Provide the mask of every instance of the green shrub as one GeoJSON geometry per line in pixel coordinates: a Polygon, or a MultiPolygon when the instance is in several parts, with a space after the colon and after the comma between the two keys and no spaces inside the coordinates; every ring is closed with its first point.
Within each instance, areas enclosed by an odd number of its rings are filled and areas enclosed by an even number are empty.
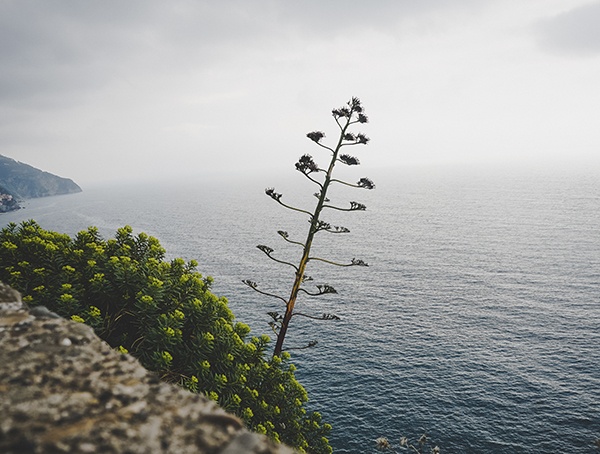
{"type": "Polygon", "coordinates": [[[250,337],[250,327],[235,320],[225,298],[215,296],[210,290],[212,278],[204,278],[196,270],[197,262],[175,259],[169,262],[164,260],[164,251],[158,240],[143,233],[135,236],[129,226],[118,229],[114,239],[103,240],[94,226],[74,237],[42,229],[35,221],[26,221],[20,225],[10,224],[0,231],[0,279],[20,291],[29,305],[43,305],[64,317],[89,324],[101,338],[120,351],[132,354],[147,368],[160,374],[164,380],[178,383],[193,392],[203,393],[243,419],[249,428],[306,452],[325,453],[332,451],[326,437],[332,426],[322,422],[319,413],[306,411],[307,393],[295,377],[295,369],[287,353],[266,360],[265,352],[270,341],[268,336],[250,337]]]}

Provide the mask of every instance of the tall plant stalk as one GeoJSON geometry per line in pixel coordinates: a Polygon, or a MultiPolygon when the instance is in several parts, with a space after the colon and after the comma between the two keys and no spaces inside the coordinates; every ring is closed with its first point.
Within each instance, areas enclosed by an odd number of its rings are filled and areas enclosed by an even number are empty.
{"type": "Polygon", "coordinates": [[[359,164],[358,158],[342,153],[342,149],[349,146],[366,145],[370,139],[362,133],[354,133],[349,130],[357,123],[367,123],[368,119],[358,98],[352,98],[344,107],[332,110],[332,114],[339,128],[339,134],[335,148],[324,145],[321,141],[326,135],[320,131],[314,131],[306,134],[314,143],[331,153],[331,157],[327,170],[319,168],[310,155],[304,154],[296,164],[296,169],[302,173],[311,181],[319,187],[319,191],[314,194],[319,201],[312,212],[289,205],[282,201],[282,194],[275,192],[274,188],[267,188],[265,193],[285,208],[303,213],[309,216],[310,226],[304,242],[291,240],[286,231],[277,231],[287,242],[303,247],[303,252],[297,265],[277,258],[273,256],[274,250],[264,245],[256,246],[271,259],[279,263],[291,266],[295,269],[295,277],[288,299],[260,290],[255,282],[248,280],[242,282],[262,294],[280,299],[286,304],[283,316],[276,312],[268,313],[274,319],[270,324],[277,335],[277,339],[273,354],[277,357],[281,354],[289,325],[293,317],[297,315],[317,320],[326,320],[339,319],[336,315],[326,314],[318,317],[294,311],[300,291],[312,297],[338,292],[330,285],[317,285],[318,292],[309,292],[302,285],[310,279],[305,273],[308,264],[313,260],[344,267],[357,266],[368,266],[363,260],[353,259],[348,263],[339,263],[310,255],[312,244],[317,233],[324,232],[343,234],[350,232],[346,227],[334,226],[321,220],[321,213],[327,209],[342,211],[364,211],[366,206],[353,200],[347,208],[332,205],[327,197],[328,190],[335,183],[357,188],[372,189],[376,187],[370,179],[362,178],[356,183],[349,183],[332,177],[337,162],[350,166],[359,164]]]}

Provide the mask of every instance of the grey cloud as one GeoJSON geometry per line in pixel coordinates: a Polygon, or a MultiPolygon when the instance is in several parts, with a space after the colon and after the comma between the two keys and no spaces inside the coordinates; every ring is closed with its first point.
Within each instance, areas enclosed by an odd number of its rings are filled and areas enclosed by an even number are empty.
{"type": "Polygon", "coordinates": [[[547,51],[562,54],[581,55],[600,54],[600,3],[599,1],[578,7],[543,21],[537,24],[537,30],[540,46],[547,51]]]}
{"type": "Polygon", "coordinates": [[[37,107],[54,106],[67,100],[66,94],[99,87],[111,71],[105,71],[111,60],[120,58],[127,43],[125,37],[128,32],[124,22],[118,27],[113,26],[106,30],[99,29],[97,16],[88,10],[86,15],[81,15],[82,5],[95,5],[90,2],[69,2],[73,9],[66,11],[65,2],[9,2],[0,2],[0,68],[0,95],[4,103],[26,106],[34,102],[37,107]],[[96,18],[94,23],[88,16],[96,18]]]}
{"type": "Polygon", "coordinates": [[[220,2],[96,1],[76,2],[68,1],[0,1],[0,98],[5,106],[28,107],[32,105],[42,108],[66,102],[77,102],[79,95],[87,90],[97,90],[115,78],[136,74],[150,74],[158,72],[183,71],[193,67],[202,69],[229,57],[241,47],[267,40],[282,25],[267,9],[249,7],[255,2],[229,1],[220,2]],[[71,101],[66,100],[69,93],[75,95],[71,101]]]}
{"type": "MultiPolygon", "coordinates": [[[[313,128],[312,114],[324,105],[325,112],[349,95],[361,95],[373,116],[373,136],[394,150],[395,126],[385,119],[401,116],[412,125],[406,149],[439,148],[432,134],[423,134],[437,118],[461,108],[469,94],[480,110],[487,100],[497,101],[489,92],[497,74],[517,75],[521,87],[522,73],[500,52],[495,40],[505,43],[506,26],[532,20],[517,3],[500,0],[301,0],[79,0],[0,0],[0,147],[8,154],[25,161],[36,154],[48,164],[62,160],[94,180],[97,171],[84,167],[88,155],[102,156],[104,162],[129,160],[122,167],[123,174],[136,167],[136,159],[173,148],[190,162],[202,155],[202,165],[235,165],[252,160],[251,155],[240,153],[233,164],[210,150],[268,150],[298,129],[313,128]],[[273,126],[273,137],[265,137],[264,124],[273,126]],[[459,97],[452,88],[456,85],[464,89],[465,96],[459,97]],[[499,58],[488,71],[493,54],[499,58]],[[395,109],[395,102],[402,102],[402,109],[395,109]],[[278,113],[292,105],[285,116],[278,113]]],[[[597,11],[597,0],[590,9],[581,8],[550,19],[539,26],[538,32],[547,39],[546,45],[556,51],[567,43],[580,49],[590,45],[591,37],[573,45],[571,31],[582,33],[579,23],[597,11]]],[[[535,15],[548,10],[543,0],[533,0],[535,15]]],[[[501,83],[507,98],[513,97],[510,77],[501,83]]],[[[535,72],[538,54],[531,52],[531,68],[535,72]]],[[[558,82],[570,75],[553,73],[558,82]]],[[[275,151],[268,159],[281,159],[275,151]]],[[[457,143],[465,138],[456,132],[457,143]]],[[[523,45],[523,53],[533,50],[523,45]]]]}
{"type": "Polygon", "coordinates": [[[477,13],[495,0],[458,0],[454,1],[442,0],[385,0],[363,1],[330,0],[326,1],[316,0],[285,0],[273,3],[278,15],[278,19],[286,24],[288,28],[297,30],[304,36],[312,35],[327,39],[349,33],[359,33],[365,30],[374,30],[385,33],[395,33],[409,20],[431,14],[455,12],[477,13]]]}
{"type": "Polygon", "coordinates": [[[0,5],[0,95],[5,102],[37,102],[52,105],[52,98],[65,100],[65,93],[98,88],[123,72],[184,71],[190,68],[205,67],[228,58],[237,58],[241,48],[261,48],[277,45],[284,49],[287,41],[328,39],[337,34],[373,28],[383,31],[409,17],[438,10],[460,9],[473,10],[490,1],[464,0],[449,2],[445,0],[380,0],[371,2],[298,0],[225,0],[217,2],[182,0],[170,2],[137,0],[68,1],[3,0],[0,5]]]}

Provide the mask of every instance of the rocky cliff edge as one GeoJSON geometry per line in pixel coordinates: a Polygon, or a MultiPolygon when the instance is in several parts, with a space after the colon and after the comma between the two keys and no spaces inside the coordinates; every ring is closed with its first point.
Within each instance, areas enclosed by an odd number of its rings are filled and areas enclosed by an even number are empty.
{"type": "Polygon", "coordinates": [[[86,325],[63,319],[40,307],[29,309],[22,303],[18,292],[0,282],[0,452],[10,454],[60,452],[95,453],[99,452],[122,453],[208,453],[231,454],[254,453],[293,454],[290,448],[272,442],[261,435],[248,432],[240,420],[219,408],[216,403],[204,397],[163,382],[155,375],[143,368],[133,357],[116,352],[94,334],[92,329],[86,325]]]}

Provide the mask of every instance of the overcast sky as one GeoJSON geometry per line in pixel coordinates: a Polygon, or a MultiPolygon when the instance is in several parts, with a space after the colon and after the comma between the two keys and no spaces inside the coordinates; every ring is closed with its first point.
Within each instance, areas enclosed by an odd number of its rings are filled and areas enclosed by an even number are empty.
{"type": "Polygon", "coordinates": [[[172,174],[186,178],[232,172],[289,168],[302,153],[311,152],[319,162],[320,152],[304,135],[315,128],[334,136],[337,128],[329,112],[354,96],[361,98],[371,122],[362,129],[373,141],[356,153],[369,168],[430,164],[503,163],[518,166],[525,162],[600,162],[600,0],[329,0],[143,0],[0,0],[0,153],[84,184],[131,178],[151,178],[172,174]]]}

